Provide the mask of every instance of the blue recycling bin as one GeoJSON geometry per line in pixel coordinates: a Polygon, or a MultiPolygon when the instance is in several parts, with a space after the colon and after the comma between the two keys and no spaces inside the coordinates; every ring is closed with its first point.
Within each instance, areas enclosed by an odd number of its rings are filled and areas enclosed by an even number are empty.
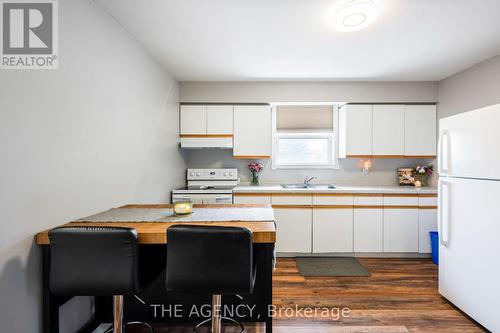
{"type": "Polygon", "coordinates": [[[434,231],[431,231],[430,234],[431,245],[432,251],[432,262],[437,265],[438,265],[439,261],[439,239],[438,232],[434,231]]]}

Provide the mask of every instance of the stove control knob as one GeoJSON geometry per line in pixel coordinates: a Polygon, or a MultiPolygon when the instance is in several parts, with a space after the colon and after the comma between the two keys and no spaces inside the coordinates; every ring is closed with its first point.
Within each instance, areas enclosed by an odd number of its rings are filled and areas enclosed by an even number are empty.
{"type": "Polygon", "coordinates": [[[194,176],[195,174],[196,173],[192,171],[188,174],[191,176],[194,176]]]}
{"type": "Polygon", "coordinates": [[[201,172],[198,172],[197,171],[196,176],[200,177],[201,176],[201,172]]]}
{"type": "Polygon", "coordinates": [[[228,176],[228,172],[224,172],[224,177],[227,177],[228,176]]]}
{"type": "Polygon", "coordinates": [[[229,174],[231,177],[234,176],[234,172],[232,171],[230,172],[229,173],[229,174]]]}

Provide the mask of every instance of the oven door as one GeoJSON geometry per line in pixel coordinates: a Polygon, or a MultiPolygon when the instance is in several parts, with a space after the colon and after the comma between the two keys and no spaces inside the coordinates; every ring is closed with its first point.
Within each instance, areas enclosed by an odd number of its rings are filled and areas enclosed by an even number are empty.
{"type": "Polygon", "coordinates": [[[172,197],[172,202],[175,203],[175,202],[188,200],[193,202],[193,204],[232,204],[232,194],[208,194],[202,193],[204,194],[174,194],[172,197]]]}
{"type": "Polygon", "coordinates": [[[203,198],[203,204],[232,204],[232,195],[230,194],[212,194],[210,195],[204,195],[203,198]]]}
{"type": "Polygon", "coordinates": [[[172,197],[172,203],[175,203],[181,201],[190,201],[194,203],[192,204],[202,204],[202,198],[198,195],[178,194],[173,194],[172,197]]]}

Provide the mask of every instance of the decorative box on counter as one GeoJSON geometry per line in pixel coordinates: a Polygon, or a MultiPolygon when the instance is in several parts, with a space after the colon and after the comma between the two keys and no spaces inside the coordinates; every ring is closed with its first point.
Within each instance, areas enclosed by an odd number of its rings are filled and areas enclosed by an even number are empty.
{"type": "Polygon", "coordinates": [[[398,182],[400,186],[414,186],[415,184],[414,172],[414,168],[398,168],[397,173],[398,171],[398,182]]]}

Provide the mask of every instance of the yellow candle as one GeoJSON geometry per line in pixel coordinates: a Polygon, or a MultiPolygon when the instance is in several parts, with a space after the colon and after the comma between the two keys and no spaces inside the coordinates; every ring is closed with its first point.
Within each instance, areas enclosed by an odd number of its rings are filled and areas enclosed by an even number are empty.
{"type": "Polygon", "coordinates": [[[174,203],[174,210],[175,214],[182,215],[184,215],[192,213],[193,206],[191,201],[179,201],[174,203]]]}

